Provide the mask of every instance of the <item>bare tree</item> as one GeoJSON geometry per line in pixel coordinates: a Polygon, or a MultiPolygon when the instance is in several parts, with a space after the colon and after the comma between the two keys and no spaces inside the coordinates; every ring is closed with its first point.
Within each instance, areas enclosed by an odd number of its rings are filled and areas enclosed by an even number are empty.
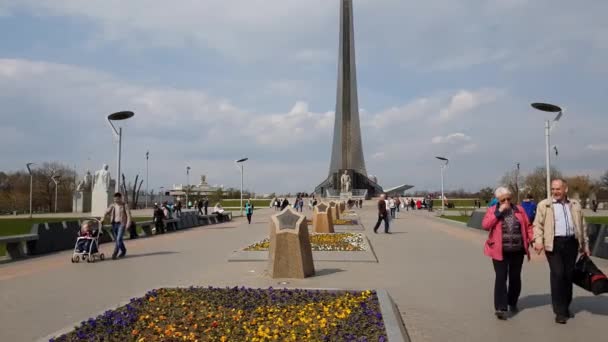
{"type": "Polygon", "coordinates": [[[584,208],[588,199],[592,192],[596,191],[596,186],[589,176],[574,176],[572,177],[567,177],[566,180],[568,182],[569,194],[570,196],[579,198],[584,208]]]}
{"type": "Polygon", "coordinates": [[[129,204],[129,208],[133,210],[137,209],[137,205],[139,200],[139,196],[142,184],[143,184],[143,179],[139,180],[139,175],[136,175],[134,184],[129,182],[127,186],[126,178],[124,174],[122,174],[122,191],[124,194],[125,202],[129,204]],[[134,201],[129,201],[129,192],[131,192],[131,197],[134,201]],[[139,181],[139,185],[138,182],[139,181]]]}
{"type": "MultiPolygon", "coordinates": [[[[531,194],[538,201],[546,198],[546,167],[537,167],[532,173],[528,174],[525,178],[525,190],[526,194],[531,194]]],[[[561,173],[555,168],[551,168],[550,175],[551,175],[551,179],[560,178],[562,177],[561,173]]]]}
{"type": "Polygon", "coordinates": [[[600,183],[601,185],[604,189],[608,189],[608,169],[600,178],[600,183]]]}

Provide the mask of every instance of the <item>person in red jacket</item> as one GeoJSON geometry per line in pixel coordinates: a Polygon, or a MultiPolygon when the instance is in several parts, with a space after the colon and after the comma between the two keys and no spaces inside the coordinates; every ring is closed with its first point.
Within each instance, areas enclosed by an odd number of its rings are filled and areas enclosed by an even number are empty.
{"type": "Polygon", "coordinates": [[[521,291],[521,272],[525,254],[530,261],[529,245],[533,239],[533,230],[526,213],[522,207],[513,203],[511,191],[504,187],[500,187],[495,190],[495,195],[498,200],[497,204],[488,208],[482,223],[483,228],[490,231],[484,247],[484,254],[492,258],[495,274],[494,299],[495,313],[498,319],[507,320],[509,310],[513,315],[518,312],[517,304],[521,291]]]}

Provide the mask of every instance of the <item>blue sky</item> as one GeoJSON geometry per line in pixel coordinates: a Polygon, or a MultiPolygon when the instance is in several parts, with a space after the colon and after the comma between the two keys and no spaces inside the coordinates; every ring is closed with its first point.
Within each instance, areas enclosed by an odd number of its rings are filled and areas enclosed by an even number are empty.
{"type": "MultiPolygon", "coordinates": [[[[145,151],[151,150],[151,186],[157,187],[186,182],[185,165],[191,165],[193,178],[205,173],[211,183],[237,187],[240,177],[233,161],[245,155],[251,158],[246,170],[246,186],[258,192],[309,191],[326,176],[329,163],[337,69],[338,1],[316,0],[148,1],[0,0],[0,104],[0,152],[3,170],[20,170],[27,161],[57,160],[81,169],[97,169],[104,163],[115,165],[112,137],[104,119],[108,113],[126,109],[136,111],[136,117],[125,124],[124,170],[129,178],[145,173],[145,151]]],[[[566,108],[566,114],[552,134],[561,154],[553,161],[564,173],[598,175],[608,168],[605,157],[608,152],[604,103],[608,65],[608,25],[603,17],[608,10],[606,1],[590,0],[583,5],[563,0],[457,0],[453,1],[355,0],[355,21],[360,109],[367,168],[386,188],[407,182],[422,190],[438,190],[439,168],[432,156],[440,154],[451,158],[446,183],[449,189],[495,186],[502,175],[520,161],[524,172],[544,164],[543,114],[534,112],[528,103],[538,101],[556,102],[566,108]]]]}

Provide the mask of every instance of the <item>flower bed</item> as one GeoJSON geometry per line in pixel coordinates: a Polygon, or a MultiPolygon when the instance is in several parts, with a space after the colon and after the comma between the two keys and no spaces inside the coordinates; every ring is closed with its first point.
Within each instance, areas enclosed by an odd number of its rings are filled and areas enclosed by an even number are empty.
{"type": "Polygon", "coordinates": [[[342,219],[338,219],[333,221],[334,225],[357,225],[359,221],[355,220],[342,219]]]}
{"type": "MultiPolygon", "coordinates": [[[[311,246],[313,251],[366,251],[366,246],[363,235],[359,233],[310,233],[310,238],[311,246]]],[[[256,243],[245,248],[244,251],[264,251],[269,250],[270,242],[269,238],[256,243]]]]}
{"type": "Polygon", "coordinates": [[[353,292],[341,291],[292,290],[231,288],[191,288],[184,289],[163,289],[151,291],[142,298],[132,299],[128,305],[106,312],[96,318],[84,321],[73,331],[50,341],[252,341],[386,341],[386,333],[378,299],[374,291],[353,292]]]}
{"type": "MultiPolygon", "coordinates": [[[[358,223],[358,221],[356,220],[338,219],[333,221],[334,225],[357,225],[358,223]]],[[[313,222],[310,220],[308,220],[306,221],[308,225],[312,225],[313,222]]]]}

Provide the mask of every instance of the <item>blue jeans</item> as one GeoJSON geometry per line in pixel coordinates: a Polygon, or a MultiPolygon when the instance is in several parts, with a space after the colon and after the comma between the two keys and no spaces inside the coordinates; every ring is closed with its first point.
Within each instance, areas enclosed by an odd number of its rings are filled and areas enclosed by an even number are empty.
{"type": "Polygon", "coordinates": [[[112,230],[113,234],[115,237],[115,246],[113,254],[113,256],[117,255],[119,251],[119,249],[122,255],[126,254],[127,249],[123,241],[124,232],[125,230],[125,226],[121,223],[112,223],[112,230]]]}

